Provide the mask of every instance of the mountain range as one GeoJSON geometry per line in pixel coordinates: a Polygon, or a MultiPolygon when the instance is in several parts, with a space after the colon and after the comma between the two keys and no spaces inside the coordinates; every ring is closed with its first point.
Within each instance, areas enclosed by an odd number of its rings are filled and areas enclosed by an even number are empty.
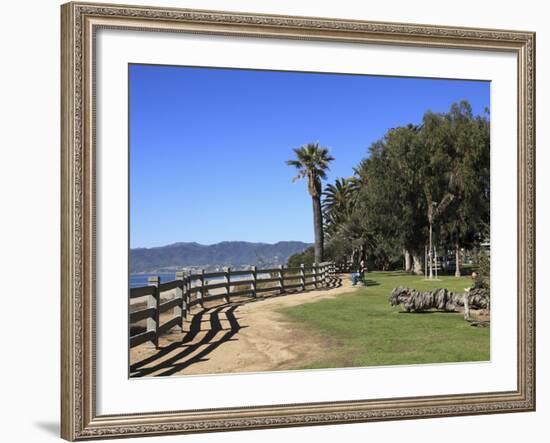
{"type": "Polygon", "coordinates": [[[241,267],[247,265],[255,265],[259,267],[274,266],[285,264],[291,255],[302,252],[312,244],[296,241],[281,241],[274,244],[262,243],[255,243],[240,241],[226,241],[210,245],[205,245],[194,242],[180,242],[160,247],[146,248],[136,248],[130,250],[130,273],[149,273],[164,270],[172,270],[184,267],[202,267],[206,270],[225,266],[241,267]]]}

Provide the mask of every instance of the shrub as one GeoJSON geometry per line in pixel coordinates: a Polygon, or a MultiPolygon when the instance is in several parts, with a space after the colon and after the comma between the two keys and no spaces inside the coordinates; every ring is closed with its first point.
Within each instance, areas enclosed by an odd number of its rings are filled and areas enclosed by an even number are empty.
{"type": "Polygon", "coordinates": [[[299,267],[302,263],[306,266],[311,266],[314,262],[314,248],[310,247],[301,253],[294,254],[289,257],[287,263],[287,267],[299,267]]]}
{"type": "Polygon", "coordinates": [[[480,287],[490,289],[490,257],[488,251],[482,249],[478,255],[478,277],[475,283],[475,287],[480,287]]]}

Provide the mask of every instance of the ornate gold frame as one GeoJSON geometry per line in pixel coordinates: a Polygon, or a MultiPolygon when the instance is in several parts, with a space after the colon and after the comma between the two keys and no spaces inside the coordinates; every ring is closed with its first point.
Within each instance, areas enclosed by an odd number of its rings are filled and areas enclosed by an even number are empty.
{"type": "Polygon", "coordinates": [[[63,438],[71,440],[279,427],[524,411],[535,410],[535,34],[531,32],[480,29],[313,18],[100,4],[69,3],[62,6],[61,74],[62,78],[62,196],[61,228],[62,244],[62,288],[61,433],[63,438]],[[105,27],[122,29],[197,33],[280,38],[472,49],[511,52],[517,54],[518,62],[518,358],[518,382],[516,391],[442,396],[300,404],[100,416],[95,412],[94,324],[95,225],[94,220],[95,189],[94,152],[94,32],[105,27]]]}

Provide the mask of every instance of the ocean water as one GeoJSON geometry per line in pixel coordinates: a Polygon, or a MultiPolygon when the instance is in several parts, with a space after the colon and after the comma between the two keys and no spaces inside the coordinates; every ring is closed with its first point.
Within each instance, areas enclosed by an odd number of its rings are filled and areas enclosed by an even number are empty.
{"type": "MultiPolygon", "coordinates": [[[[130,288],[142,287],[148,285],[148,278],[151,276],[156,276],[160,277],[160,282],[164,283],[175,280],[175,272],[171,273],[149,274],[130,274],[130,288]]],[[[244,275],[240,276],[233,276],[231,281],[246,280],[250,279],[249,275],[244,275]]],[[[257,276],[258,279],[271,277],[269,274],[262,273],[258,273],[257,276]]],[[[225,279],[222,277],[215,278],[209,278],[208,281],[213,282],[218,281],[222,281],[225,279]]]]}
{"type": "Polygon", "coordinates": [[[130,288],[140,287],[148,285],[148,278],[151,276],[159,276],[161,283],[163,283],[175,280],[175,272],[171,273],[149,274],[130,274],[130,288]]]}

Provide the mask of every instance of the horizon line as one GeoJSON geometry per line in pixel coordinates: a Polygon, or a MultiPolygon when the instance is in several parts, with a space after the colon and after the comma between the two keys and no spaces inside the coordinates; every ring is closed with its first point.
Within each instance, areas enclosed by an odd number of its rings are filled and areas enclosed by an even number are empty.
{"type": "Polygon", "coordinates": [[[313,245],[314,243],[313,241],[291,240],[279,240],[275,242],[256,241],[236,240],[223,240],[218,242],[210,243],[202,243],[195,241],[178,241],[157,246],[138,246],[128,248],[130,249],[150,249],[159,248],[181,244],[197,244],[201,246],[212,246],[217,245],[223,243],[244,243],[253,244],[274,245],[278,243],[287,242],[295,242],[313,245]]]}

